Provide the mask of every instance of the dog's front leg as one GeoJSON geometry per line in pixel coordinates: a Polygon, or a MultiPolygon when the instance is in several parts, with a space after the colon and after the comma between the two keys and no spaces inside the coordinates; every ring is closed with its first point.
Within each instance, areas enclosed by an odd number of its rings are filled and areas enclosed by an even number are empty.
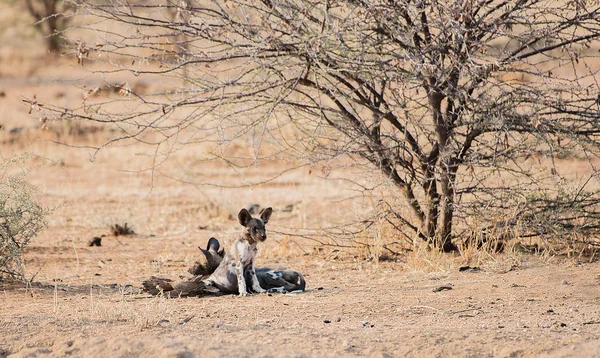
{"type": "Polygon", "coordinates": [[[254,292],[259,293],[266,292],[266,290],[261,287],[258,279],[256,274],[254,266],[252,264],[251,268],[252,284],[252,288],[254,292]]]}
{"type": "Polygon", "coordinates": [[[238,261],[236,265],[236,272],[238,283],[239,296],[246,296],[247,294],[247,290],[246,283],[244,277],[244,270],[243,265],[241,261],[238,261]]]}

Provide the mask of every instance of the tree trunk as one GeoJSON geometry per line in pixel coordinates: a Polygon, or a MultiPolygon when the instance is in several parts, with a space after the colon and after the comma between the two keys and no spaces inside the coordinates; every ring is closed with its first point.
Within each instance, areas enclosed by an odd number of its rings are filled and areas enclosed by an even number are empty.
{"type": "Polygon", "coordinates": [[[58,0],[44,0],[40,5],[42,6],[34,6],[34,2],[31,0],[26,0],[25,5],[27,9],[37,22],[36,26],[42,33],[45,37],[47,48],[51,53],[59,53],[61,49],[61,39],[58,33],[60,25],[64,25],[64,22],[61,22],[57,9],[58,4],[58,0]]]}
{"type": "Polygon", "coordinates": [[[431,89],[428,98],[433,115],[438,141],[436,148],[438,151],[436,157],[440,172],[440,186],[441,196],[438,200],[439,216],[436,235],[432,237],[435,247],[439,248],[444,252],[456,251],[457,247],[452,242],[452,227],[453,213],[454,191],[454,179],[456,176],[456,166],[453,159],[449,157],[449,153],[447,149],[448,140],[451,134],[449,119],[442,114],[441,107],[442,102],[445,97],[442,93],[441,89],[435,86],[435,80],[431,79],[429,83],[425,83],[425,88],[431,89]]]}
{"type": "Polygon", "coordinates": [[[422,229],[423,233],[431,240],[435,237],[439,212],[440,198],[437,188],[437,183],[435,179],[435,163],[437,160],[438,153],[436,149],[434,149],[431,154],[428,162],[424,168],[424,176],[423,189],[427,197],[427,211],[426,211],[422,229]]]}
{"type": "Polygon", "coordinates": [[[47,43],[48,50],[52,53],[59,53],[61,49],[61,39],[58,33],[58,19],[52,16],[46,19],[46,23],[48,28],[47,43]]]}
{"type": "Polygon", "coordinates": [[[438,247],[444,252],[458,251],[457,246],[452,241],[452,229],[454,209],[454,203],[455,195],[454,186],[457,169],[457,165],[451,160],[441,166],[443,167],[442,177],[440,181],[441,191],[440,213],[440,217],[438,229],[436,236],[436,247],[438,247]]]}

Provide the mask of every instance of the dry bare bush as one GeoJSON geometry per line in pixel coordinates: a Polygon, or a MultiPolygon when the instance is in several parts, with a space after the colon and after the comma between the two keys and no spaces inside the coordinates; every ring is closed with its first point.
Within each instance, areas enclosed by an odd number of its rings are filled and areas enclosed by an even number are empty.
{"type": "Polygon", "coordinates": [[[110,228],[111,235],[116,236],[124,236],[135,235],[135,233],[133,229],[125,222],[123,225],[116,223],[111,225],[110,228]]]}
{"type": "MultiPolygon", "coordinates": [[[[36,190],[23,179],[22,175],[14,175],[2,174],[0,178],[0,281],[4,279],[19,279],[25,281],[25,277],[21,257],[30,240],[38,234],[45,226],[45,218],[48,213],[47,209],[38,204],[36,197],[36,190]]],[[[7,160],[0,167],[3,171],[7,169],[7,160]]]]}
{"type": "Polygon", "coordinates": [[[416,237],[443,251],[457,250],[456,239],[469,236],[475,245],[484,245],[491,235],[567,239],[598,234],[600,223],[597,163],[599,151],[600,87],[597,81],[600,28],[600,5],[595,1],[552,1],[548,0],[386,1],[235,0],[127,2],[110,0],[99,2],[72,2],[80,14],[93,15],[98,21],[82,27],[101,34],[95,44],[79,44],[76,55],[115,65],[109,72],[124,71],[162,81],[180,77],[185,69],[187,83],[159,96],[133,94],[100,104],[84,103],[82,107],[65,109],[49,105],[39,109],[49,118],[115,123],[126,132],[112,141],[134,140],[156,146],[161,154],[197,142],[214,142],[216,156],[225,155],[230,142],[245,138],[254,145],[250,164],[268,155],[269,144],[314,165],[345,157],[357,165],[379,171],[404,204],[385,197],[373,221],[386,220],[409,240],[416,237]],[[587,165],[586,176],[574,174],[559,164],[567,156],[587,165]],[[173,33],[186,44],[172,45],[173,33]],[[116,109],[121,102],[127,102],[127,111],[116,109]],[[169,13],[185,14],[174,19],[169,13]]]}

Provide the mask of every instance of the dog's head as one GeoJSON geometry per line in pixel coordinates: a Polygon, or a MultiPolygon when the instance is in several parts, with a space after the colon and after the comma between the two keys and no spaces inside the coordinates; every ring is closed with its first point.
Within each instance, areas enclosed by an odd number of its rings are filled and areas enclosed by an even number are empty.
{"type": "Polygon", "coordinates": [[[200,247],[199,248],[203,255],[205,256],[210,267],[215,269],[218,267],[224,256],[224,249],[218,250],[220,249],[220,245],[219,241],[215,238],[211,237],[208,242],[206,251],[200,247]]]}
{"type": "Polygon", "coordinates": [[[243,209],[239,212],[238,217],[240,224],[246,228],[245,237],[251,242],[261,242],[265,241],[267,237],[266,232],[265,226],[268,222],[273,210],[270,206],[261,212],[260,218],[253,218],[247,209],[243,209]]]}
{"type": "Polygon", "coordinates": [[[207,248],[205,249],[198,247],[202,254],[192,267],[187,271],[194,275],[209,275],[213,273],[220,264],[223,259],[224,255],[224,249],[219,250],[220,248],[220,244],[218,240],[213,237],[208,240],[207,248]]]}

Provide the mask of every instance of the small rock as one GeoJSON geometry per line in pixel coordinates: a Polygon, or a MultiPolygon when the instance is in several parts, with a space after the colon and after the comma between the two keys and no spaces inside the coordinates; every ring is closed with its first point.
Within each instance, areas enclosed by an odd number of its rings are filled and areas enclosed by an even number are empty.
{"type": "Polygon", "coordinates": [[[24,127],[14,127],[16,128],[12,128],[9,132],[9,133],[14,134],[18,134],[24,131],[24,127]]]}
{"type": "Polygon", "coordinates": [[[166,319],[161,319],[163,320],[158,321],[157,325],[161,327],[163,327],[167,326],[170,321],[166,319]]]}
{"type": "Polygon", "coordinates": [[[93,238],[89,243],[89,245],[90,247],[95,246],[101,246],[101,237],[93,237],[93,238]]]}
{"type": "Polygon", "coordinates": [[[325,319],[327,320],[322,321],[327,324],[331,323],[331,320],[325,319]]]}
{"type": "Polygon", "coordinates": [[[434,289],[433,288],[433,292],[440,292],[446,290],[452,290],[453,288],[454,287],[447,285],[443,285],[445,286],[440,286],[434,289]]]}

